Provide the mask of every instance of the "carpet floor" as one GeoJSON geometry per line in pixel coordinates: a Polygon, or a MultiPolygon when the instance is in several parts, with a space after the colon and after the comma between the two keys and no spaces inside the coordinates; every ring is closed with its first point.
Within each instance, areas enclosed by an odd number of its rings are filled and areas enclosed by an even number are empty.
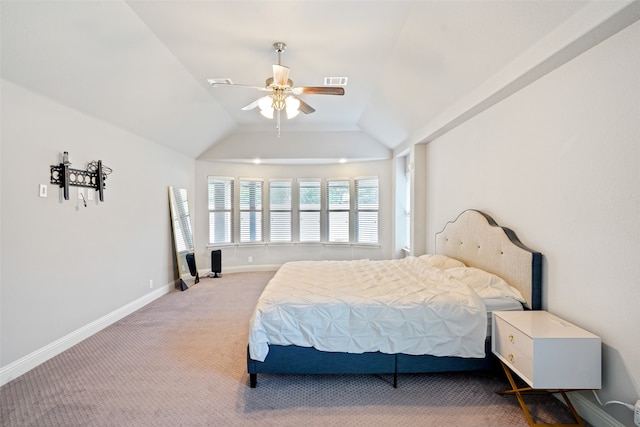
{"type": "MultiPolygon", "coordinates": [[[[391,376],[379,375],[258,375],[258,388],[249,389],[246,368],[246,350],[249,320],[257,298],[273,273],[256,272],[227,274],[215,279],[208,278],[184,292],[174,291],[160,298],[0,388],[0,421],[2,426],[370,426],[528,426],[515,397],[495,394],[508,388],[508,383],[502,372],[479,372],[400,375],[398,389],[393,389],[391,376]]],[[[526,396],[535,421],[547,423],[572,423],[573,419],[565,406],[552,396],[526,396]]]]}

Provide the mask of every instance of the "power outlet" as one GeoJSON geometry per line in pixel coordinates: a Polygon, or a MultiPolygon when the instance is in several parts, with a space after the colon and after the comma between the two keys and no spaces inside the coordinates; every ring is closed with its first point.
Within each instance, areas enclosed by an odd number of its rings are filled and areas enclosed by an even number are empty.
{"type": "Polygon", "coordinates": [[[248,263],[252,263],[253,262],[253,258],[252,256],[248,256],[248,263]]]}
{"type": "Polygon", "coordinates": [[[153,288],[153,279],[150,279],[149,282],[149,287],[150,289],[153,288]]]}
{"type": "Polygon", "coordinates": [[[640,426],[640,400],[637,400],[635,404],[634,411],[634,422],[636,426],[640,426]]]}

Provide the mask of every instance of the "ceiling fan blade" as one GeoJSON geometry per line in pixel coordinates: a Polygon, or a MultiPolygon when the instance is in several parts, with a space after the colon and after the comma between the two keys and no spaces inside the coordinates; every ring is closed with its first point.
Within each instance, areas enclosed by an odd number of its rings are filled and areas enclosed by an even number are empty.
{"type": "Polygon", "coordinates": [[[297,87],[292,89],[292,92],[297,95],[302,94],[314,94],[337,95],[344,95],[345,91],[343,87],[332,87],[326,86],[328,87],[297,87]]]}
{"type": "Polygon", "coordinates": [[[273,77],[275,85],[284,86],[288,85],[289,68],[285,66],[274,64],[273,67],[273,77]]]}
{"type": "Polygon", "coordinates": [[[271,91],[272,89],[270,88],[258,86],[239,84],[229,83],[216,81],[215,79],[207,79],[207,80],[212,87],[237,87],[254,89],[262,91],[271,91]]]}
{"type": "Polygon", "coordinates": [[[315,112],[316,110],[308,104],[301,100],[302,99],[296,98],[300,101],[299,110],[300,111],[306,114],[309,114],[315,112]]]}
{"type": "Polygon", "coordinates": [[[247,111],[250,110],[254,109],[257,107],[258,107],[260,99],[257,99],[251,103],[241,108],[241,110],[247,111]]]}

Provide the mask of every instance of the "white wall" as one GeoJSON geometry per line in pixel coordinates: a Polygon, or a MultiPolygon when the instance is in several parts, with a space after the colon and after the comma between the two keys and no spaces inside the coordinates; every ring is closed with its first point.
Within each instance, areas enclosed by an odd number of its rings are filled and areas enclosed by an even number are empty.
{"type": "Polygon", "coordinates": [[[283,161],[290,163],[299,163],[299,159],[311,159],[317,163],[331,161],[336,161],[342,158],[357,161],[390,159],[393,155],[389,148],[360,131],[341,131],[301,132],[288,129],[289,122],[285,120],[280,135],[273,129],[268,132],[238,132],[217,143],[200,155],[197,160],[206,160],[215,162],[254,159],[260,159],[267,163],[279,163],[283,161]]]}
{"type": "MultiPolygon", "coordinates": [[[[603,401],[615,399],[633,403],[640,397],[640,254],[640,81],[640,23],[636,23],[466,123],[427,145],[427,177],[424,195],[427,201],[427,236],[431,236],[464,209],[477,208],[490,214],[500,224],[514,229],[524,243],[544,254],[543,301],[544,308],[600,336],[603,342],[603,389],[599,392],[603,401]]],[[[633,425],[631,411],[619,405],[609,405],[605,410],[625,425],[633,425]]]]}
{"type": "Polygon", "coordinates": [[[6,367],[105,316],[164,287],[173,289],[175,277],[167,191],[169,185],[192,189],[195,170],[194,160],[35,94],[2,79],[1,182],[1,367],[6,367]],[[50,183],[50,165],[58,164],[58,154],[64,151],[70,152],[73,168],[84,169],[88,161],[101,160],[114,171],[106,180],[104,202],[89,201],[86,208],[77,201],[77,187],[71,187],[71,200],[61,200],[58,189],[50,183]],[[39,198],[39,184],[48,184],[48,198],[39,198]],[[150,289],[148,280],[153,280],[154,288],[150,289]]]}
{"type": "Polygon", "coordinates": [[[245,270],[265,266],[276,266],[288,261],[297,260],[348,259],[379,259],[391,257],[393,248],[392,236],[393,230],[393,191],[392,160],[328,165],[285,165],[251,164],[196,161],[196,211],[200,213],[194,225],[195,233],[196,257],[198,269],[211,271],[210,249],[222,249],[222,273],[241,269],[245,270]],[[343,178],[375,175],[379,177],[380,200],[379,223],[379,246],[373,247],[342,245],[314,245],[308,244],[292,245],[286,244],[217,246],[213,248],[207,248],[209,234],[208,221],[207,176],[216,176],[255,178],[343,178]],[[248,264],[249,255],[254,260],[248,264]]]}

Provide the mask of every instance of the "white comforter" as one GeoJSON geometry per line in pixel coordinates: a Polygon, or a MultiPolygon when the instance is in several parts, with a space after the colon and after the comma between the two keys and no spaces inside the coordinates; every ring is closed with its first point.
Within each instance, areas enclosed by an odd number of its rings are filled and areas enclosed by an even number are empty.
{"type": "Polygon", "coordinates": [[[268,284],[258,302],[250,324],[249,346],[251,359],[264,362],[269,350],[268,344],[312,347],[324,351],[358,353],[379,351],[384,353],[427,354],[439,356],[483,357],[486,328],[486,311],[482,299],[465,284],[449,278],[439,270],[425,267],[418,258],[411,257],[399,260],[369,261],[297,261],[283,265],[268,284]]]}

